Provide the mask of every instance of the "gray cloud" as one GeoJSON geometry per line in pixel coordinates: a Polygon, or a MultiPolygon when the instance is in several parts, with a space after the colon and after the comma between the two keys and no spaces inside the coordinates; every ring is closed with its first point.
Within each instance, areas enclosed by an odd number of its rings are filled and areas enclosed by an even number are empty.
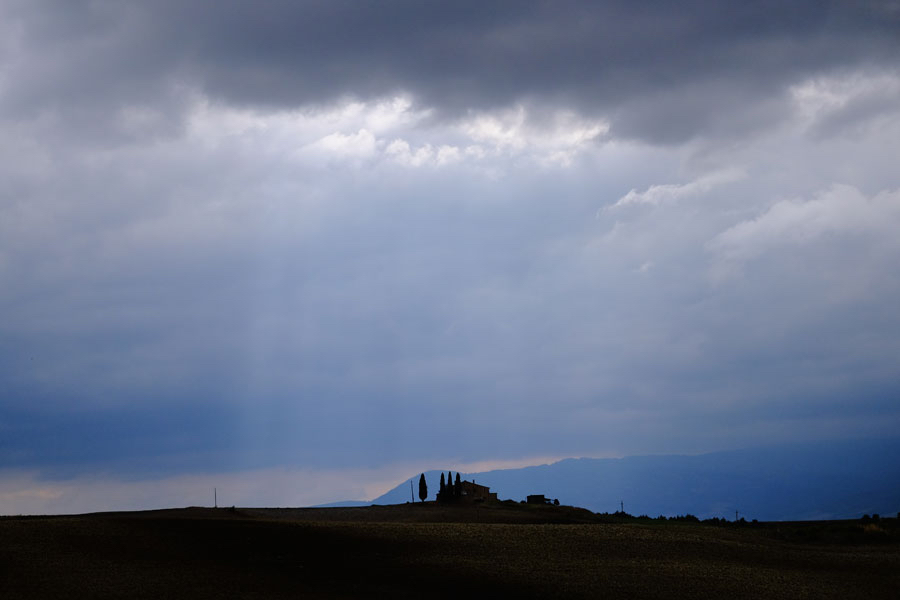
{"type": "Polygon", "coordinates": [[[487,7],[478,2],[431,3],[277,2],[227,2],[81,3],[24,3],[11,9],[13,81],[6,102],[23,110],[56,107],[77,121],[79,111],[103,111],[113,106],[150,104],[157,109],[161,98],[177,99],[179,86],[189,85],[226,102],[278,107],[326,103],[343,96],[378,97],[404,92],[447,117],[522,101],[565,104],[590,115],[614,115],[613,128],[619,135],[673,142],[720,129],[761,127],[781,116],[778,103],[785,86],[804,76],[860,66],[895,65],[898,59],[900,22],[890,3],[757,2],[734,5],[706,2],[636,6],[628,2],[499,2],[487,7]]]}
{"type": "Polygon", "coordinates": [[[897,427],[897,246],[894,237],[898,206],[897,20],[888,3],[700,3],[636,8],[630,3],[380,3],[18,2],[0,7],[0,312],[0,467],[36,469],[53,477],[101,471],[132,477],[292,466],[373,468],[409,460],[435,461],[710,450],[789,439],[890,435],[897,427]]]}

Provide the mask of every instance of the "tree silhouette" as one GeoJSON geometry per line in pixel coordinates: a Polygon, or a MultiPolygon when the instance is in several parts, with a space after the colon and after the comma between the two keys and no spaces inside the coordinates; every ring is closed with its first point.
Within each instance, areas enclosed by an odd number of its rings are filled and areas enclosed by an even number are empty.
{"type": "Polygon", "coordinates": [[[419,496],[421,501],[424,502],[428,494],[427,489],[427,485],[423,472],[420,476],[419,485],[419,496]]]}
{"type": "Polygon", "coordinates": [[[457,496],[461,496],[462,490],[461,485],[461,481],[459,472],[457,472],[454,485],[454,495],[457,496]]]}
{"type": "Polygon", "coordinates": [[[445,492],[445,481],[443,472],[441,472],[440,478],[439,495],[443,495],[445,492]]]}

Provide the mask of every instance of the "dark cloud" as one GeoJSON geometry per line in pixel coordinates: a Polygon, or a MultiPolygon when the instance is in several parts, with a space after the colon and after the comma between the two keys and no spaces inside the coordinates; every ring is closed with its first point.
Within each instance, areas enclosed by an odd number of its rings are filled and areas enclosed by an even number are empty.
{"type": "Polygon", "coordinates": [[[187,83],[227,102],[286,107],[328,102],[340,96],[371,97],[405,92],[448,116],[525,101],[563,103],[591,115],[615,115],[613,129],[622,135],[674,141],[700,134],[722,120],[762,118],[752,105],[783,93],[784,87],[802,77],[861,65],[895,65],[900,55],[900,21],[889,3],[802,2],[690,3],[574,2],[391,2],[383,3],[270,1],[250,4],[231,0],[222,2],[84,3],[24,3],[13,14],[24,58],[7,101],[27,108],[52,104],[103,106],[106,102],[140,104],[187,83]]]}
{"type": "Polygon", "coordinates": [[[780,440],[890,435],[898,423],[897,398],[900,188],[897,172],[897,12],[887,3],[382,2],[9,2],[0,9],[0,465],[57,474],[100,472],[158,475],[289,466],[372,467],[409,460],[482,459],[709,450],[780,440]]]}

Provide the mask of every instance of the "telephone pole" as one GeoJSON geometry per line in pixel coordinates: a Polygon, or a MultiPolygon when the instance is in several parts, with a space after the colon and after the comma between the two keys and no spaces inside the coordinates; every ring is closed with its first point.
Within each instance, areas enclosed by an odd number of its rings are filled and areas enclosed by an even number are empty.
{"type": "Polygon", "coordinates": [[[410,479],[409,484],[410,484],[411,502],[414,503],[413,484],[412,479],[410,479]]]}
{"type": "Polygon", "coordinates": [[[620,501],[620,505],[621,511],[624,515],[624,501],[620,501]]]}

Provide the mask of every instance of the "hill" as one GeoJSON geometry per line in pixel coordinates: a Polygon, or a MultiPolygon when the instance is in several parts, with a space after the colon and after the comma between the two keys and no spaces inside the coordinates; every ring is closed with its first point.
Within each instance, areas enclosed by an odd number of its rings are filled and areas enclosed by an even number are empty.
{"type": "MultiPolygon", "coordinates": [[[[670,516],[689,513],[702,518],[716,517],[733,519],[736,511],[747,519],[776,520],[850,519],[873,513],[895,515],[900,508],[900,439],[798,444],[695,455],[636,456],[617,459],[572,458],[547,465],[473,473],[463,473],[463,477],[491,487],[502,498],[523,499],[529,494],[541,493],[564,504],[584,507],[596,512],[616,512],[623,501],[628,513],[670,516]]],[[[375,504],[395,504],[410,501],[408,479],[371,502],[375,504]]],[[[425,473],[431,500],[438,487],[440,469],[425,473]]]]}
{"type": "Polygon", "coordinates": [[[476,593],[495,598],[825,598],[894,598],[900,583],[900,560],[896,539],[896,519],[884,519],[878,524],[845,523],[836,525],[860,531],[861,542],[810,543],[803,534],[786,541],[775,534],[782,530],[815,532],[820,524],[737,526],[714,526],[685,523],[603,523],[593,514],[566,507],[509,505],[452,507],[429,503],[361,508],[311,509],[188,509],[50,517],[0,518],[0,597],[22,599],[71,598],[341,598],[408,597],[453,598],[476,593]]]}

